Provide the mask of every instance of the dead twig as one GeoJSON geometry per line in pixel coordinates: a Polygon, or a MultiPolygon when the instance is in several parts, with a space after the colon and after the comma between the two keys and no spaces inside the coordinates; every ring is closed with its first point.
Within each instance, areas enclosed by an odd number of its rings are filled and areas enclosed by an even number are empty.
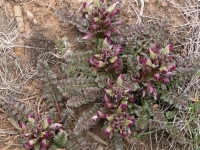
{"type": "Polygon", "coordinates": [[[37,109],[38,115],[40,112],[40,106],[41,102],[43,99],[43,94],[45,93],[43,93],[39,100],[37,109]]]}

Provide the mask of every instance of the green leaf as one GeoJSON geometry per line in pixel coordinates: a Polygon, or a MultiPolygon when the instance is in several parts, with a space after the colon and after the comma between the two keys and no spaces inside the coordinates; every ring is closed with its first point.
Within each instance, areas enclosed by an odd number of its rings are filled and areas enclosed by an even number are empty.
{"type": "Polygon", "coordinates": [[[110,13],[114,10],[116,6],[119,2],[117,2],[113,4],[106,10],[110,13]]]}
{"type": "Polygon", "coordinates": [[[133,136],[133,138],[140,139],[145,137],[150,134],[156,132],[154,131],[150,131],[148,132],[140,133],[135,136],[133,136]]]}
{"type": "Polygon", "coordinates": [[[100,5],[100,4],[99,0],[94,0],[94,2],[93,2],[96,7],[99,7],[100,5]]]}
{"type": "Polygon", "coordinates": [[[34,150],[40,150],[40,144],[38,144],[34,146],[34,150]]]}

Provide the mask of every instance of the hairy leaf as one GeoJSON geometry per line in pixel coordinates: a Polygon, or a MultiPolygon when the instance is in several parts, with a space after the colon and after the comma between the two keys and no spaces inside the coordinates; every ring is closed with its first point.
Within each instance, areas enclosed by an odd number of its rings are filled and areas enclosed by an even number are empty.
{"type": "Polygon", "coordinates": [[[88,102],[93,102],[99,98],[101,94],[100,95],[101,90],[99,88],[95,87],[87,87],[89,88],[84,88],[81,96],[74,96],[68,99],[67,104],[68,105],[72,107],[78,107],[83,104],[90,103],[88,102]]]}
{"type": "Polygon", "coordinates": [[[66,10],[67,11],[60,10],[55,13],[59,16],[60,20],[65,21],[63,22],[68,22],[72,24],[78,28],[78,30],[84,33],[87,33],[88,31],[89,26],[89,22],[88,20],[81,17],[80,18],[77,12],[70,12],[66,10]]]}
{"type": "Polygon", "coordinates": [[[180,110],[187,110],[189,107],[188,103],[191,99],[190,96],[189,96],[185,94],[181,94],[175,93],[176,91],[175,92],[171,92],[163,94],[161,97],[161,99],[165,101],[166,102],[167,102],[172,105],[172,103],[174,107],[180,110]]]}
{"type": "Polygon", "coordinates": [[[61,107],[62,105],[62,98],[63,98],[62,94],[58,88],[57,87],[57,76],[49,67],[48,63],[46,61],[40,60],[39,60],[37,64],[37,69],[39,73],[40,79],[42,82],[42,88],[44,92],[43,96],[49,104],[50,107],[54,107],[54,105],[57,109],[58,114],[60,119],[61,119],[60,105],[61,107]]]}
{"type": "Polygon", "coordinates": [[[89,58],[91,58],[93,55],[93,51],[87,51],[85,52],[69,53],[65,53],[63,56],[63,61],[64,59],[65,63],[63,66],[63,70],[65,70],[65,73],[69,76],[76,76],[81,74],[85,74],[89,75],[91,74],[95,74],[95,71],[91,68],[93,67],[90,67],[88,62],[89,58]]]}
{"type": "MultiPolygon", "coordinates": [[[[125,25],[120,28],[120,33],[123,33],[121,34],[112,38],[113,42],[118,44],[127,45],[133,51],[139,49],[147,49],[151,43],[158,43],[162,44],[167,37],[168,35],[168,31],[167,26],[165,22],[157,22],[155,23],[151,23],[148,25],[143,24],[139,25],[133,25],[131,26],[125,25]]],[[[127,53],[129,51],[124,51],[124,53],[127,53]]]]}
{"type": "Polygon", "coordinates": [[[68,136],[66,132],[64,131],[62,131],[58,133],[53,139],[53,144],[58,148],[62,148],[66,147],[68,141],[67,136],[68,136]]]}
{"type": "Polygon", "coordinates": [[[98,119],[96,119],[96,120],[92,118],[96,113],[96,112],[99,108],[99,104],[95,104],[90,110],[86,111],[84,111],[82,115],[78,120],[78,121],[75,126],[74,130],[74,134],[79,134],[83,132],[84,130],[88,130],[89,129],[93,126],[98,122],[98,119]]]}
{"type": "Polygon", "coordinates": [[[32,114],[33,112],[33,110],[25,104],[12,98],[7,97],[5,98],[0,99],[2,100],[2,109],[4,109],[7,113],[8,111],[9,115],[13,117],[18,121],[22,122],[26,122],[28,118],[27,119],[28,114],[32,114]]]}

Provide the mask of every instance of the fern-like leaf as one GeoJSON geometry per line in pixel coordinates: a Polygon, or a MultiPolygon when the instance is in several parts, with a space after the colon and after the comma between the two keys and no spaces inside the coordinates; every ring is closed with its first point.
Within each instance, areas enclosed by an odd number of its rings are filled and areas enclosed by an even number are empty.
{"type": "Polygon", "coordinates": [[[84,32],[82,33],[87,33],[89,28],[89,24],[90,25],[88,20],[81,17],[79,17],[78,13],[74,12],[70,12],[66,10],[67,11],[60,10],[55,13],[59,16],[60,20],[65,21],[63,22],[68,22],[73,25],[77,27],[79,31],[84,32]]]}
{"type": "Polygon", "coordinates": [[[40,79],[42,82],[42,88],[44,92],[43,98],[45,98],[47,102],[48,102],[50,107],[52,107],[56,106],[58,113],[60,120],[61,118],[60,106],[62,105],[62,101],[61,103],[63,97],[62,94],[57,87],[57,76],[52,70],[51,71],[47,62],[42,60],[39,60],[37,64],[37,69],[39,73],[40,79]]]}
{"type": "MultiPolygon", "coordinates": [[[[145,24],[130,26],[124,25],[124,27],[121,27],[121,31],[119,32],[123,33],[119,35],[112,38],[112,39],[114,42],[115,43],[124,45],[124,44],[131,48],[132,50],[141,49],[146,49],[148,48],[150,44],[159,43],[161,43],[162,44],[167,37],[168,33],[168,31],[167,26],[165,22],[158,22],[156,23],[152,23],[148,25],[143,25],[145,24]]],[[[126,50],[123,52],[127,52],[126,50]]]]}
{"type": "Polygon", "coordinates": [[[175,118],[173,117],[177,115],[177,111],[175,110],[171,111],[167,111],[165,115],[166,119],[169,120],[175,118]]]}
{"type": "Polygon", "coordinates": [[[99,104],[96,104],[88,111],[83,112],[82,116],[78,119],[78,121],[75,126],[74,130],[74,134],[79,134],[83,132],[84,130],[88,130],[89,129],[93,126],[98,122],[98,119],[94,120],[92,117],[96,114],[96,112],[99,108],[100,107],[99,104]]]}
{"type": "Polygon", "coordinates": [[[84,76],[75,76],[73,77],[68,77],[65,79],[59,81],[58,83],[58,87],[62,92],[66,92],[70,94],[70,95],[74,94],[77,95],[77,92],[81,92],[82,89],[88,87],[94,87],[96,86],[95,79],[90,77],[84,76]]]}
{"type": "Polygon", "coordinates": [[[192,76],[195,74],[198,69],[200,69],[200,68],[198,64],[200,63],[200,57],[195,58],[193,57],[189,57],[191,56],[185,57],[177,56],[177,60],[176,63],[177,67],[176,74],[171,80],[171,82],[167,85],[169,88],[169,89],[173,88],[177,88],[179,86],[183,87],[184,86],[188,84],[191,80],[192,76]]]}
{"type": "Polygon", "coordinates": [[[67,129],[69,124],[71,123],[71,120],[73,116],[74,112],[73,110],[69,109],[66,109],[62,110],[61,116],[62,120],[62,127],[63,129],[67,129]]]}
{"type": "Polygon", "coordinates": [[[100,94],[101,90],[99,88],[95,87],[87,87],[89,88],[84,88],[84,91],[82,93],[84,94],[81,96],[74,96],[69,99],[68,98],[67,105],[68,105],[72,107],[78,107],[83,104],[89,103],[90,102],[94,102],[99,96],[100,98],[100,94]]]}
{"type": "Polygon", "coordinates": [[[67,145],[67,147],[66,148],[70,150],[91,150],[92,148],[92,143],[87,139],[82,136],[78,135],[79,136],[75,135],[71,134],[73,135],[71,135],[67,138],[69,139],[67,145]]]}
{"type": "Polygon", "coordinates": [[[136,130],[140,131],[144,129],[148,124],[148,120],[150,119],[150,115],[149,115],[148,111],[144,110],[139,114],[139,117],[135,119],[135,126],[136,130]]]}
{"type": "Polygon", "coordinates": [[[170,93],[163,94],[161,97],[162,100],[172,105],[176,108],[180,110],[187,110],[189,108],[189,104],[187,103],[191,100],[190,96],[189,96],[185,94],[180,94],[173,92],[168,92],[170,93]]]}
{"type": "Polygon", "coordinates": [[[17,121],[24,122],[26,122],[28,118],[27,119],[28,114],[32,114],[33,112],[33,110],[26,105],[22,103],[19,101],[15,100],[11,98],[4,98],[0,99],[2,100],[2,109],[3,109],[7,112],[8,112],[10,116],[14,117],[17,121]]]}
{"type": "Polygon", "coordinates": [[[177,142],[181,144],[185,144],[187,142],[186,137],[185,137],[183,132],[182,132],[180,128],[172,124],[168,124],[167,127],[168,133],[169,133],[171,138],[177,142]]]}
{"type": "Polygon", "coordinates": [[[62,131],[58,133],[53,139],[53,144],[58,148],[64,148],[67,144],[68,141],[67,136],[68,136],[66,132],[62,131]]]}
{"type": "Polygon", "coordinates": [[[65,53],[63,56],[63,60],[64,60],[66,64],[63,65],[63,68],[66,74],[71,77],[72,76],[76,76],[82,74],[84,74],[91,75],[95,73],[91,67],[90,67],[88,62],[89,58],[91,58],[93,55],[93,51],[86,51],[88,52],[71,53],[65,53]]]}
{"type": "Polygon", "coordinates": [[[113,135],[112,142],[115,149],[116,150],[124,150],[125,146],[124,142],[121,136],[122,135],[120,135],[116,133],[116,134],[113,135]]]}
{"type": "Polygon", "coordinates": [[[159,130],[166,129],[167,121],[166,123],[164,112],[159,109],[155,109],[152,111],[153,115],[153,119],[150,119],[149,122],[149,127],[150,129],[154,129],[159,130]]]}

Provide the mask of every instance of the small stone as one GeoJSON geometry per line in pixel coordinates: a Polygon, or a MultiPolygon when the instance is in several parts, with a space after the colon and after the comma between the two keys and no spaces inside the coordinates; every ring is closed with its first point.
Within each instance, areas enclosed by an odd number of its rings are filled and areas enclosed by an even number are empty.
{"type": "Polygon", "coordinates": [[[0,7],[4,6],[3,5],[1,0],[0,3],[0,7]]]}
{"type": "Polygon", "coordinates": [[[99,146],[97,150],[103,150],[105,149],[101,146],[99,146]]]}
{"type": "Polygon", "coordinates": [[[161,2],[163,7],[165,7],[169,4],[165,1],[161,2]]]}
{"type": "Polygon", "coordinates": [[[145,3],[149,3],[149,0],[144,0],[145,3]]]}

